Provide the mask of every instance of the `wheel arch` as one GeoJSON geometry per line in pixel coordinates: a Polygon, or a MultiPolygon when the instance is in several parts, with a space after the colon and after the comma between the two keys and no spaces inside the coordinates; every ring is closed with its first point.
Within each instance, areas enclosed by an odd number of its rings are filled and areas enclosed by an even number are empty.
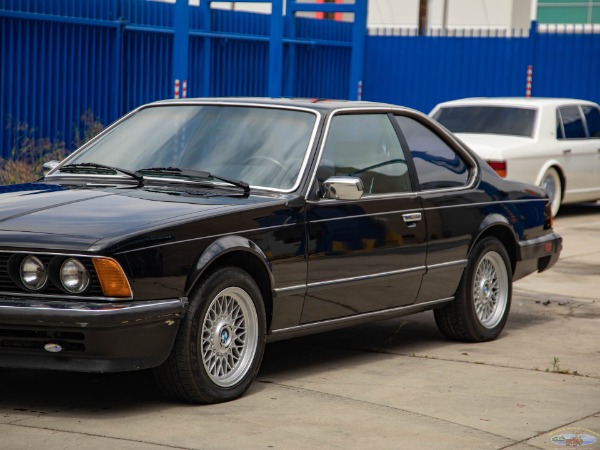
{"type": "Polygon", "coordinates": [[[218,239],[209,245],[199,257],[195,265],[187,278],[185,288],[187,296],[195,285],[208,273],[223,267],[237,267],[247,272],[255,281],[262,295],[267,319],[267,328],[270,327],[273,309],[273,291],[274,279],[269,259],[256,243],[247,238],[239,236],[226,236],[218,239]]]}
{"type": "Polygon", "coordinates": [[[483,221],[480,227],[478,235],[472,240],[469,250],[469,255],[476,244],[487,237],[494,237],[500,241],[504,246],[508,254],[510,261],[512,274],[515,272],[518,254],[518,239],[507,218],[499,214],[492,214],[483,221]]]}
{"type": "Polygon", "coordinates": [[[549,160],[544,163],[541,168],[537,175],[535,185],[540,186],[547,171],[552,168],[557,172],[561,182],[561,198],[564,198],[566,187],[566,177],[564,169],[561,163],[555,160],[549,160]]]}

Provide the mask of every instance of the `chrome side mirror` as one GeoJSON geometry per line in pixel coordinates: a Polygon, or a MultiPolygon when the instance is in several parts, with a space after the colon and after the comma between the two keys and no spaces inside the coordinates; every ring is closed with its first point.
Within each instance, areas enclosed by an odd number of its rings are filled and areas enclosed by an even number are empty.
{"type": "Polygon", "coordinates": [[[42,169],[43,167],[44,174],[52,170],[57,167],[60,163],[60,162],[55,160],[51,160],[43,164],[42,169]]]}
{"type": "Polygon", "coordinates": [[[362,181],[360,178],[347,176],[333,176],[323,182],[324,193],[323,197],[328,199],[351,200],[356,200],[360,199],[364,191],[364,186],[362,181]]]}

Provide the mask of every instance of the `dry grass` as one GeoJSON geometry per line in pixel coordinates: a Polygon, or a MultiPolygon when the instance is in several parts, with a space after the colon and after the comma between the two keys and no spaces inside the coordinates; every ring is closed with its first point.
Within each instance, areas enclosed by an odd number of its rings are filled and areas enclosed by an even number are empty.
{"type": "MultiPolygon", "coordinates": [[[[43,176],[43,164],[52,160],[61,160],[69,153],[63,141],[35,137],[35,130],[27,124],[19,123],[12,126],[15,136],[16,147],[12,150],[9,158],[0,158],[0,185],[18,184],[37,180],[43,176]]],[[[73,142],[76,149],[103,130],[104,127],[89,110],[80,117],[83,127],[83,134],[80,130],[80,127],[76,127],[73,142]]]]}

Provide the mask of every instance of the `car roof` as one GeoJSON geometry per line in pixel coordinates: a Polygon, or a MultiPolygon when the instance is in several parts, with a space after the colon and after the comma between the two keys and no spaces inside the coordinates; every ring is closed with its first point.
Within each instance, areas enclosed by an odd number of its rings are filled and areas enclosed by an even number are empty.
{"type": "Polygon", "coordinates": [[[290,107],[296,108],[300,107],[324,112],[342,109],[353,109],[376,108],[389,109],[391,108],[408,110],[410,109],[397,105],[377,102],[361,101],[336,100],[309,98],[279,98],[257,97],[209,97],[205,98],[171,99],[151,103],[151,105],[184,104],[238,104],[290,107]]]}
{"type": "Polygon", "coordinates": [[[506,106],[529,107],[560,106],[564,105],[581,104],[597,105],[593,102],[585,100],[569,98],[555,98],[533,97],[480,97],[478,98],[468,98],[449,101],[438,104],[434,109],[441,107],[452,106],[491,105],[506,106]]]}

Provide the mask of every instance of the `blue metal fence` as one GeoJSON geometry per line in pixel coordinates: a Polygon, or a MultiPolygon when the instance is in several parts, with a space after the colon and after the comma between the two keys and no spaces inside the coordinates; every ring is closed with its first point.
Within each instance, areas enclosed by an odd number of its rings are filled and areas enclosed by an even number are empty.
{"type": "MultiPolygon", "coordinates": [[[[362,80],[362,99],[402,104],[427,112],[439,101],[472,96],[524,96],[527,65],[533,65],[533,95],[574,97],[600,101],[600,34],[538,32],[534,26],[528,36],[502,36],[480,33],[457,36],[413,36],[365,35],[366,27],[359,25],[366,11],[353,4],[359,24],[297,18],[290,13],[280,25],[268,15],[208,9],[205,0],[200,7],[189,7],[189,40],[187,64],[187,96],[272,96],[273,26],[283,26],[281,72],[279,76],[280,92],[286,96],[333,98],[355,98],[358,93],[358,81],[362,80]]],[[[0,157],[10,156],[22,124],[29,124],[36,136],[64,140],[69,148],[81,126],[80,115],[90,112],[105,125],[139,105],[150,101],[173,97],[173,78],[175,5],[143,0],[0,0],[0,157]]],[[[304,8],[293,0],[285,0],[289,10],[304,8]]],[[[324,4],[316,7],[337,8],[344,5],[324,4]]]]}
{"type": "Polygon", "coordinates": [[[530,64],[533,68],[532,95],[540,97],[569,97],[600,101],[600,34],[582,33],[566,33],[553,30],[538,33],[535,23],[528,36],[498,36],[497,32],[473,32],[457,36],[388,36],[383,29],[381,35],[368,36],[367,42],[364,79],[364,99],[402,104],[426,112],[430,111],[437,103],[458,98],[484,96],[525,96],[527,69],[530,64]]]}
{"type": "MultiPolygon", "coordinates": [[[[76,136],[84,131],[81,116],[90,113],[99,121],[106,124],[143,103],[173,97],[174,83],[175,50],[182,50],[175,42],[174,25],[179,18],[176,7],[182,5],[142,0],[0,0],[0,157],[10,157],[27,125],[34,136],[62,140],[71,149],[76,136]]],[[[353,64],[362,66],[362,62],[353,60],[353,45],[358,35],[352,33],[353,24],[318,21],[288,16],[285,22],[280,13],[275,22],[273,16],[210,9],[210,0],[204,0],[199,7],[186,7],[185,16],[189,30],[186,78],[180,82],[186,81],[187,96],[256,96],[279,95],[348,98],[353,64]],[[280,46],[274,49],[273,41],[278,32],[280,46]],[[273,71],[273,62],[279,63],[279,70],[273,71]]],[[[313,5],[319,8],[365,9],[361,15],[366,24],[366,0],[360,0],[354,5],[313,5]]],[[[294,0],[285,0],[289,11],[307,8],[294,0]]],[[[275,5],[282,11],[283,0],[270,0],[275,5]]]]}

